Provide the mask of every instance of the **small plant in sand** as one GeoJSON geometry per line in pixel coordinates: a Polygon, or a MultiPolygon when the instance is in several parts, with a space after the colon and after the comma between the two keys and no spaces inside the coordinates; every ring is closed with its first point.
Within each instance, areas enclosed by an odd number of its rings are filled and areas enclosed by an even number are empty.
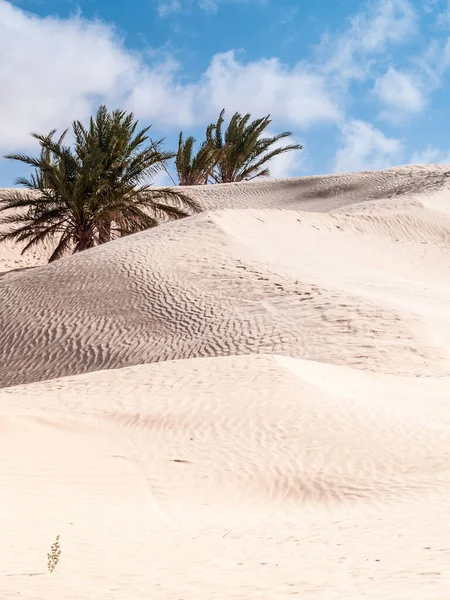
{"type": "Polygon", "coordinates": [[[61,554],[60,541],[60,536],[58,535],[55,541],[52,545],[50,551],[47,555],[48,563],[48,569],[51,574],[59,562],[61,554]]]}

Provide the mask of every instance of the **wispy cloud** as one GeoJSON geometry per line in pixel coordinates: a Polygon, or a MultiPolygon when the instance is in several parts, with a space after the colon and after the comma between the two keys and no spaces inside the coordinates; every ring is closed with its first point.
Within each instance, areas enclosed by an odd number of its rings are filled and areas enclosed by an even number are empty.
{"type": "Polygon", "coordinates": [[[436,10],[438,10],[441,0],[425,0],[423,3],[423,11],[427,14],[431,14],[435,13],[436,10]]]}
{"type": "Polygon", "coordinates": [[[341,143],[334,162],[334,172],[339,172],[378,169],[386,168],[401,161],[404,149],[401,141],[397,139],[387,137],[379,130],[369,123],[359,120],[352,120],[344,125],[341,130],[341,143]]]}
{"type": "Polygon", "coordinates": [[[374,93],[385,107],[380,116],[388,120],[402,120],[409,115],[421,112],[425,107],[426,103],[424,95],[421,90],[420,82],[416,76],[407,74],[390,67],[384,75],[376,80],[374,88],[374,93]]]}
{"type": "Polygon", "coordinates": [[[221,4],[230,3],[242,3],[265,4],[270,0],[158,0],[158,6],[157,4],[158,14],[162,17],[167,17],[175,14],[186,13],[196,8],[204,11],[208,13],[213,14],[217,12],[221,4]]]}
{"type": "Polygon", "coordinates": [[[166,17],[175,14],[183,12],[183,6],[180,0],[161,0],[158,4],[158,13],[160,17],[166,17]]]}
{"type": "Polygon", "coordinates": [[[450,148],[444,151],[433,146],[429,146],[421,151],[415,152],[410,159],[410,163],[415,164],[450,164],[450,148]]]}
{"type": "Polygon", "coordinates": [[[437,2],[431,4],[432,10],[436,11],[437,15],[436,19],[437,25],[441,27],[446,28],[450,26],[450,0],[446,0],[444,9],[442,7],[442,3],[437,1],[437,2]]]}
{"type": "Polygon", "coordinates": [[[364,79],[370,77],[370,70],[374,57],[379,57],[389,46],[401,44],[411,40],[418,28],[418,17],[411,3],[407,0],[380,0],[366,4],[364,9],[350,19],[348,28],[336,36],[325,36],[318,48],[318,53],[324,68],[327,72],[337,74],[341,80],[346,81],[353,79],[364,79]]]}

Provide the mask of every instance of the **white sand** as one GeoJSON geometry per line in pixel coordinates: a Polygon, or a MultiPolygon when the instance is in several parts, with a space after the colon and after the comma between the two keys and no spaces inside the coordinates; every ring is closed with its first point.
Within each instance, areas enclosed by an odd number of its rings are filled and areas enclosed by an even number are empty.
{"type": "MultiPolygon", "coordinates": [[[[308,600],[445,600],[450,590],[450,206],[449,167],[404,167],[382,172],[199,188],[193,191],[210,211],[44,266],[0,275],[0,529],[0,598],[125,600],[282,599],[295,595],[308,600]],[[52,575],[46,572],[47,553],[57,534],[61,536],[62,559],[52,575]]],[[[23,260],[17,247],[0,244],[0,272],[45,263],[45,250],[23,260]]]]}

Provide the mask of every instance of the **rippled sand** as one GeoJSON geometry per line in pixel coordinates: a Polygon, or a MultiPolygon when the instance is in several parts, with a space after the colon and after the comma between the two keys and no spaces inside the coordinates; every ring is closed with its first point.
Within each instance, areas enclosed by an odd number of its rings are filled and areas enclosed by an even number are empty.
{"type": "Polygon", "coordinates": [[[304,600],[445,600],[449,590],[450,526],[450,251],[450,167],[401,167],[379,172],[190,188],[208,212],[153,229],[45,266],[48,248],[22,258],[18,246],[0,245],[0,592],[0,598],[125,600],[282,599],[297,595],[304,600]],[[57,534],[61,536],[62,559],[52,575],[46,573],[48,551],[57,534]]]}

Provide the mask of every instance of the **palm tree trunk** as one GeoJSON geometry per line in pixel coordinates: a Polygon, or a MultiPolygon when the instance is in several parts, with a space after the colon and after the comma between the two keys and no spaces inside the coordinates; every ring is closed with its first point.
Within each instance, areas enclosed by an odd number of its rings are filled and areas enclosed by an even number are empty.
{"type": "Polygon", "coordinates": [[[107,243],[107,242],[111,241],[111,225],[112,227],[111,221],[106,221],[108,222],[102,223],[101,227],[99,227],[99,244],[107,243]]]}
{"type": "Polygon", "coordinates": [[[80,227],[76,233],[74,237],[75,241],[74,253],[80,252],[90,248],[94,247],[95,241],[92,228],[88,227],[80,227]]]}

